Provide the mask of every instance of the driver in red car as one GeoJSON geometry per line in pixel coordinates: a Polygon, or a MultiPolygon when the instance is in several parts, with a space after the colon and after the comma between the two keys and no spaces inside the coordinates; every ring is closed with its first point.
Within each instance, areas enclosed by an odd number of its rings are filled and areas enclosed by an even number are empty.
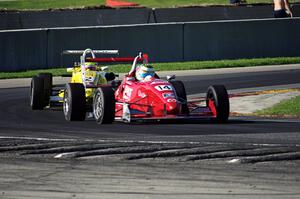
{"type": "Polygon", "coordinates": [[[155,72],[154,68],[150,65],[146,65],[142,64],[143,65],[139,65],[136,70],[136,75],[135,73],[136,78],[138,81],[142,81],[153,78],[156,78],[155,73],[155,72]]]}

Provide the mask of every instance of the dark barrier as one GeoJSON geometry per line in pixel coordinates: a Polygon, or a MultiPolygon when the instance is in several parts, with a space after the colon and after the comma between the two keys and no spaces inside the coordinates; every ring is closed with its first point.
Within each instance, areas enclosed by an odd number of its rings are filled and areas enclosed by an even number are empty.
{"type": "Polygon", "coordinates": [[[45,30],[27,30],[25,31],[18,31],[4,32],[0,32],[0,71],[17,71],[25,69],[32,69],[45,68],[47,65],[47,58],[46,54],[47,50],[47,35],[45,30]]]}
{"type": "Polygon", "coordinates": [[[39,11],[32,11],[0,13],[0,29],[17,29],[40,28],[65,27],[91,26],[108,25],[131,24],[143,24],[148,23],[151,9],[96,9],[94,10],[69,10],[39,11]]]}
{"type": "Polygon", "coordinates": [[[60,62],[60,54],[63,50],[70,49],[84,49],[88,48],[97,49],[118,49],[120,52],[120,56],[133,56],[138,55],[139,52],[146,52],[150,54],[150,61],[155,61],[160,62],[173,60],[174,61],[181,61],[183,58],[183,45],[182,41],[183,35],[183,28],[181,24],[167,24],[163,25],[154,25],[110,27],[83,28],[71,29],[53,29],[49,30],[48,39],[48,58],[50,67],[59,66],[60,62]]]}
{"type": "MultiPolygon", "coordinates": [[[[230,6],[208,7],[190,7],[190,8],[156,9],[153,13],[151,17],[151,21],[158,23],[177,22],[205,21],[226,20],[252,19],[273,18],[273,5],[257,5],[255,6],[249,5],[247,6],[230,6]]],[[[300,17],[300,4],[292,4],[292,10],[295,17],[300,17]]]]}
{"type": "Polygon", "coordinates": [[[154,15],[155,15],[153,19],[158,23],[169,22],[181,22],[202,21],[225,20],[249,19],[262,18],[268,18],[273,17],[272,8],[271,6],[239,7],[219,6],[221,7],[198,7],[170,9],[156,9],[154,15]]]}
{"type": "MultiPolygon", "coordinates": [[[[231,20],[248,19],[269,18],[273,18],[273,6],[271,5],[241,6],[230,6],[208,7],[176,8],[157,9],[153,10],[144,8],[134,9],[102,9],[80,10],[64,10],[42,11],[39,12],[35,11],[13,12],[0,12],[0,30],[17,29],[40,28],[65,27],[93,26],[112,25],[138,24],[153,23],[181,22],[200,21],[231,20]]],[[[292,10],[295,17],[300,17],[300,4],[292,4],[292,10]]]]}
{"type": "Polygon", "coordinates": [[[227,59],[245,58],[266,57],[289,56],[300,56],[300,18],[297,19],[263,20],[255,20],[235,21],[207,23],[187,23],[184,27],[184,60],[204,60],[227,59]]]}
{"type": "MultiPolygon", "coordinates": [[[[120,56],[134,56],[141,52],[149,53],[151,62],[167,62],[201,60],[230,59],[243,58],[290,56],[300,56],[300,18],[295,18],[291,19],[276,19],[228,21],[205,22],[141,25],[113,26],[105,27],[75,28],[61,28],[44,30],[4,31],[0,31],[0,71],[13,71],[26,69],[61,67],[61,51],[68,49],[74,50],[90,48],[95,49],[116,49],[120,50],[120,56]]],[[[77,58],[71,61],[79,61],[79,56],[74,56],[77,58]]],[[[67,63],[71,64],[70,59],[66,59],[67,63]]]]}

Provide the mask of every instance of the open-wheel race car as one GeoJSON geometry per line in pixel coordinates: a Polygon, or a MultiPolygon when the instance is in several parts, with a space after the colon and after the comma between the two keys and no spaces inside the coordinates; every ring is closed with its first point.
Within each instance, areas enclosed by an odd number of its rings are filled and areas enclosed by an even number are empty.
{"type": "Polygon", "coordinates": [[[229,115],[229,100],[226,88],[222,85],[214,85],[209,87],[207,93],[206,98],[201,101],[205,101],[206,106],[199,106],[199,100],[188,101],[185,88],[183,82],[175,80],[175,75],[167,76],[167,80],[160,79],[156,73],[150,67],[150,73],[146,73],[144,77],[139,79],[140,73],[148,64],[147,56],[140,54],[134,59],[130,72],[126,75],[121,83],[118,87],[107,86],[100,86],[95,91],[93,103],[93,114],[96,121],[101,124],[107,123],[111,123],[116,120],[117,121],[131,122],[138,121],[157,121],[183,119],[200,119],[207,118],[219,123],[227,122],[229,115]],[[141,61],[144,63],[139,65],[138,66],[137,61],[141,61]]]}
{"type": "Polygon", "coordinates": [[[75,63],[73,67],[67,68],[67,72],[72,74],[67,76],[71,77],[70,83],[68,83],[64,86],[59,86],[53,85],[53,75],[50,73],[41,73],[31,79],[30,96],[30,105],[33,110],[40,110],[47,108],[63,107],[66,120],[75,121],[85,120],[86,116],[86,112],[91,110],[95,88],[101,85],[111,85],[111,82],[115,79],[116,75],[113,73],[108,71],[108,67],[101,67],[95,62],[87,62],[88,55],[91,55],[91,59],[96,58],[95,54],[114,55],[118,54],[118,50],[94,50],[88,49],[84,50],[64,50],[62,54],[73,55],[81,54],[80,63],[75,63]]]}
{"type": "MultiPolygon", "coordinates": [[[[66,85],[65,89],[59,91],[60,102],[63,104],[63,109],[65,117],[68,121],[84,120],[87,114],[92,115],[99,124],[107,124],[116,121],[130,122],[139,121],[155,121],[185,119],[210,119],[215,122],[222,123],[227,122],[229,115],[229,100],[226,88],[222,85],[214,85],[209,87],[205,98],[200,100],[187,100],[186,90],[182,81],[175,80],[175,75],[167,76],[167,80],[162,80],[148,63],[148,55],[141,53],[134,58],[97,58],[94,56],[91,58],[82,57],[81,62],[81,68],[87,63],[112,62],[133,62],[131,69],[121,82],[114,80],[114,75],[106,72],[101,76],[107,80],[102,82],[96,81],[90,81],[85,75],[81,74],[81,81],[72,81],[66,85]],[[141,77],[140,71],[149,70],[141,77]],[[205,105],[202,105],[204,101],[205,105]]],[[[31,103],[33,108],[33,100],[35,92],[34,86],[35,80],[41,78],[48,85],[42,73],[40,77],[34,77],[32,81],[31,92],[31,103]]],[[[48,87],[44,86],[44,99],[48,97],[48,87]]],[[[76,66],[72,72],[76,71],[76,66]]],[[[81,72],[86,69],[81,69],[81,72]]]]}

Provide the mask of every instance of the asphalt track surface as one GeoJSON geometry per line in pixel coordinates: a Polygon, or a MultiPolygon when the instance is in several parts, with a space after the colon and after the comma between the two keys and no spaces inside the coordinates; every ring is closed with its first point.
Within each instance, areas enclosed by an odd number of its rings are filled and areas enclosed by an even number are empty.
{"type": "MultiPolygon", "coordinates": [[[[0,89],[0,170],[0,198],[58,198],[193,198],[266,198],[271,199],[278,198],[299,198],[300,166],[300,119],[269,119],[250,117],[231,117],[228,124],[213,124],[207,121],[175,123],[125,124],[116,122],[110,125],[98,125],[92,118],[82,122],[66,122],[61,110],[32,111],[29,106],[29,87],[0,89]]],[[[204,93],[210,84],[225,84],[228,89],[240,89],[246,91],[250,88],[257,87],[273,86],[281,88],[283,84],[292,84],[299,83],[300,70],[288,70],[283,71],[224,74],[220,75],[182,76],[177,78],[184,81],[188,94],[204,93]]]]}
{"type": "MultiPolygon", "coordinates": [[[[212,124],[208,121],[174,124],[137,124],[131,125],[120,123],[116,123],[109,125],[97,125],[92,119],[82,122],[69,122],[65,121],[62,111],[31,111],[29,105],[29,87],[23,88],[0,89],[0,100],[1,107],[0,114],[0,136],[10,136],[15,137],[26,136],[35,137],[58,138],[91,139],[117,139],[140,140],[195,141],[206,141],[227,142],[225,141],[237,142],[282,143],[300,143],[300,138],[294,136],[299,133],[300,123],[298,120],[271,120],[259,118],[247,118],[243,117],[235,118],[231,118],[229,123],[221,125],[212,124]]],[[[269,86],[299,83],[300,70],[288,70],[286,71],[230,74],[183,77],[177,78],[185,82],[187,93],[192,94],[206,92],[208,85],[224,83],[228,89],[239,89],[243,88],[269,86]]]]}

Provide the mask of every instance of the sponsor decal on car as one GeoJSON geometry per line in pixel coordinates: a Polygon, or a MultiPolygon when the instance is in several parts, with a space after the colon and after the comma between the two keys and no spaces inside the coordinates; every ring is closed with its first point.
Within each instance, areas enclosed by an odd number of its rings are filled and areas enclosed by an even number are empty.
{"type": "Polygon", "coordinates": [[[176,102],[177,100],[172,98],[171,99],[167,99],[167,102],[176,102]]]}
{"type": "Polygon", "coordinates": [[[174,93],[164,93],[162,94],[164,98],[175,98],[175,97],[174,93]]]}
{"type": "Polygon", "coordinates": [[[126,85],[124,91],[123,99],[124,98],[125,99],[129,99],[131,96],[133,89],[126,85]]]}

